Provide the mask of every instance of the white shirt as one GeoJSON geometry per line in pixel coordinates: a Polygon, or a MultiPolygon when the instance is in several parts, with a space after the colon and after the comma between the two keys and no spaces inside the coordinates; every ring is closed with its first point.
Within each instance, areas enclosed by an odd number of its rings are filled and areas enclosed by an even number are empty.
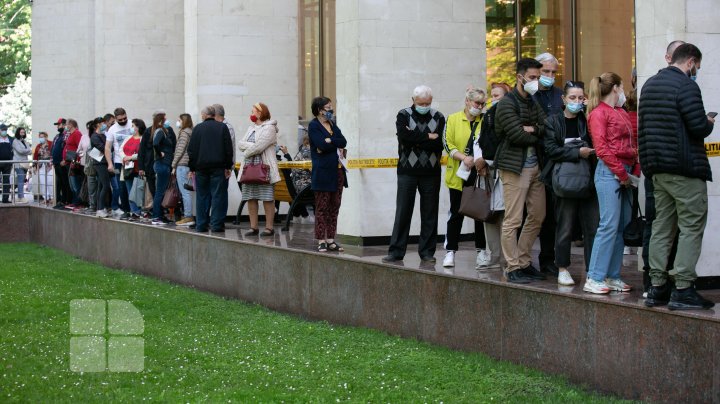
{"type": "Polygon", "coordinates": [[[117,164],[122,164],[122,157],[120,152],[121,146],[127,138],[131,136],[132,129],[132,125],[129,118],[128,123],[124,126],[120,126],[117,122],[108,130],[106,138],[106,143],[112,143],[113,157],[113,162],[117,164]]]}

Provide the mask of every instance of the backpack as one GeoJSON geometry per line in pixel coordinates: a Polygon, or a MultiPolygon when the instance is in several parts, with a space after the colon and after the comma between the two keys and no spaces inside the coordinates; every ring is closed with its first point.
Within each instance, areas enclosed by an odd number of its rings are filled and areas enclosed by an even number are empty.
{"type": "Polygon", "coordinates": [[[481,128],[481,130],[477,141],[482,153],[483,158],[486,160],[494,160],[500,141],[495,132],[495,114],[497,107],[497,102],[490,109],[486,111],[481,128]]]}

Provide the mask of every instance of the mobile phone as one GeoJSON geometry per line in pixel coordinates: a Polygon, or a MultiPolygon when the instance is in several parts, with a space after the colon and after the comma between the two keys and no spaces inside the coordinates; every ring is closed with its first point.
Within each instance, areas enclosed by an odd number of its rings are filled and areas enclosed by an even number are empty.
{"type": "Polygon", "coordinates": [[[718,114],[717,112],[710,112],[706,115],[711,118],[715,118],[718,114]]]}

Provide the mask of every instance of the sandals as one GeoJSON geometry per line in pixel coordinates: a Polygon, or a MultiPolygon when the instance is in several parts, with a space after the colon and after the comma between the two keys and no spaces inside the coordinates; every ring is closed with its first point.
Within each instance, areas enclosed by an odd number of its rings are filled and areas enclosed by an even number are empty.
{"type": "Polygon", "coordinates": [[[247,232],[243,235],[248,236],[254,236],[259,234],[259,231],[260,230],[251,228],[250,231],[247,232]]]}
{"type": "Polygon", "coordinates": [[[323,242],[320,242],[318,246],[318,252],[326,252],[328,251],[328,247],[327,243],[323,242]]]}
{"type": "Polygon", "coordinates": [[[327,249],[330,251],[337,252],[343,252],[344,250],[344,248],[337,243],[336,242],[332,242],[327,245],[327,249]]]}
{"type": "Polygon", "coordinates": [[[263,237],[273,236],[275,234],[274,229],[270,229],[266,228],[261,234],[260,232],[260,236],[263,237]]]}

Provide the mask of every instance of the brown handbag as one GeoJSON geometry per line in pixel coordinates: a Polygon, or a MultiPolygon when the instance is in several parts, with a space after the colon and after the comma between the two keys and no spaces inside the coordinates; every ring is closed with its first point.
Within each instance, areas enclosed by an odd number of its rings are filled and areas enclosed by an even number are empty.
{"type": "Polygon", "coordinates": [[[179,190],[177,186],[176,177],[175,175],[172,175],[163,197],[162,204],[162,208],[175,208],[178,204],[180,197],[179,190]]]}
{"type": "Polygon", "coordinates": [[[263,163],[261,159],[255,159],[253,162],[245,164],[242,169],[242,173],[239,182],[242,184],[251,184],[264,185],[270,183],[270,169],[268,165],[263,163]]]}
{"type": "Polygon", "coordinates": [[[465,216],[479,221],[488,222],[494,219],[495,213],[491,208],[492,192],[490,182],[487,175],[483,176],[477,175],[475,182],[468,186],[463,187],[459,213],[465,216]],[[483,187],[480,186],[480,180],[484,181],[483,187]]]}

